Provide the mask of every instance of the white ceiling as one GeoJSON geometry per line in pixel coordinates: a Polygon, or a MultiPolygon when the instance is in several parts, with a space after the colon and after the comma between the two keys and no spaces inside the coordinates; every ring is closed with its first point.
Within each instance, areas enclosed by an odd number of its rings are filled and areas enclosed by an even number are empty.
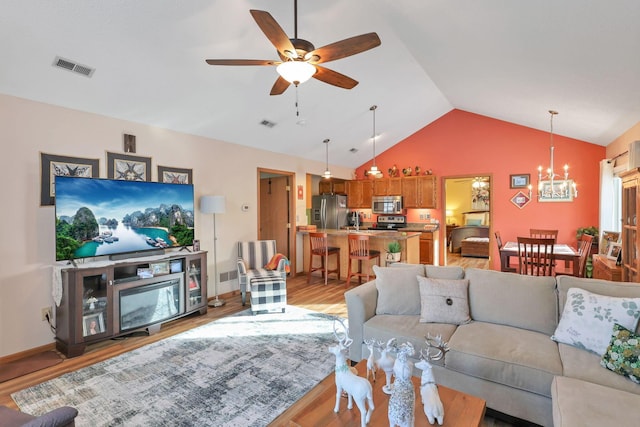
{"type": "Polygon", "coordinates": [[[281,96],[268,96],[277,75],[274,67],[226,67],[206,65],[204,59],[278,59],[277,54],[248,12],[252,8],[270,12],[289,36],[293,37],[293,0],[0,0],[0,92],[20,97],[221,140],[322,161],[325,157],[324,138],[331,138],[330,163],[356,168],[371,158],[372,115],[368,108],[376,103],[376,152],[385,150],[455,108],[543,130],[549,130],[549,108],[561,112],[554,120],[554,132],[605,146],[640,120],[640,0],[562,0],[515,1],[511,0],[299,0],[298,35],[318,47],[367,32],[377,32],[382,42],[381,47],[324,65],[361,82],[352,90],[340,89],[312,79],[298,87],[299,117],[295,114],[296,91],[292,86],[281,96]],[[97,69],[91,78],[51,66],[56,55],[97,69]],[[272,129],[258,124],[264,119],[277,123],[272,129]]]}

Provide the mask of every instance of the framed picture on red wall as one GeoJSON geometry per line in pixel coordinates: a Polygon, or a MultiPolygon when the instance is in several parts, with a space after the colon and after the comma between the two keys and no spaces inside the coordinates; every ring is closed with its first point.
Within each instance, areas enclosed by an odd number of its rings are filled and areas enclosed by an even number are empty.
{"type": "Polygon", "coordinates": [[[514,189],[517,188],[527,188],[530,183],[530,174],[514,174],[510,175],[510,188],[514,189]]]}

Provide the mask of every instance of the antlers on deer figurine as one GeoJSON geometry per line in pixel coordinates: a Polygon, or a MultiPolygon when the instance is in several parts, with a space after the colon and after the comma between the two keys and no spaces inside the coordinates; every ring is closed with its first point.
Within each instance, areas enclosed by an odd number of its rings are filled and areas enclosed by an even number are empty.
{"type": "Polygon", "coordinates": [[[343,389],[348,394],[348,409],[353,409],[353,400],[355,400],[361,415],[361,427],[365,427],[370,420],[374,407],[372,387],[368,380],[353,373],[349,368],[346,361],[346,351],[353,341],[349,336],[348,329],[342,320],[338,319],[334,322],[334,335],[338,341],[338,345],[329,347],[329,352],[335,355],[336,359],[335,372],[336,390],[336,403],[334,408],[334,412],[339,412],[340,401],[343,389]],[[341,331],[338,331],[336,321],[342,326],[341,331]]]}
{"type": "Polygon", "coordinates": [[[437,419],[439,425],[443,425],[444,415],[444,410],[443,405],[440,399],[434,376],[433,375],[431,361],[441,360],[449,349],[448,343],[444,341],[440,335],[433,337],[428,334],[425,341],[427,348],[426,352],[423,350],[420,351],[421,360],[415,364],[415,367],[422,370],[421,383],[420,389],[424,412],[427,417],[430,424],[434,424],[437,419]],[[435,354],[431,355],[431,349],[435,349],[435,354]]]}

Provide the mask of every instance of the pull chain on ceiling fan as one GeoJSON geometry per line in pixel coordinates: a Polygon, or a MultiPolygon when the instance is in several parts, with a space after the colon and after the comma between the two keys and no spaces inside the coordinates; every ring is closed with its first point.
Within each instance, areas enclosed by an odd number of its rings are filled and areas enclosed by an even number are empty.
{"type": "Polygon", "coordinates": [[[207,59],[206,62],[211,65],[240,66],[277,66],[278,77],[271,90],[270,95],[278,95],[283,93],[292,83],[296,86],[312,77],[325,83],[350,90],[357,85],[358,81],[342,74],[319,65],[320,64],[344,58],[375,48],[382,43],[375,32],[363,34],[339,41],[316,49],[312,43],[306,40],[298,38],[297,23],[297,0],[294,0],[294,38],[290,39],[274,18],[267,11],[250,10],[251,15],[265,35],[277,50],[280,60],[222,59],[207,59]]]}

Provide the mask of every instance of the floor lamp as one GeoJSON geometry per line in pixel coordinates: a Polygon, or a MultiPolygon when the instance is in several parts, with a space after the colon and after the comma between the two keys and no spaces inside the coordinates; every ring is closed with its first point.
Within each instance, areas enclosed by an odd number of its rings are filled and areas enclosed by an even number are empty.
{"type": "Polygon", "coordinates": [[[219,307],[225,304],[224,300],[219,299],[218,294],[218,280],[217,249],[216,218],[216,214],[225,213],[225,196],[209,195],[206,196],[202,196],[200,200],[200,212],[207,214],[213,214],[213,222],[214,246],[213,248],[215,273],[214,278],[214,285],[215,299],[208,303],[208,306],[213,307],[219,307]]]}

